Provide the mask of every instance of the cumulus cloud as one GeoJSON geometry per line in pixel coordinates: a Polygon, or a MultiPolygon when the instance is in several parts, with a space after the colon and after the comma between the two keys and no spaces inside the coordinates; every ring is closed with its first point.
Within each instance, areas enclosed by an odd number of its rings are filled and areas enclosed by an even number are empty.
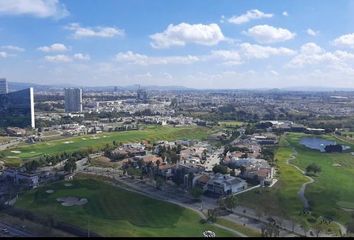
{"type": "Polygon", "coordinates": [[[238,51],[234,50],[215,50],[211,52],[210,56],[209,56],[205,59],[211,59],[211,60],[215,59],[223,61],[223,64],[230,65],[238,65],[243,63],[241,59],[241,57],[238,51]]]}
{"type": "Polygon", "coordinates": [[[32,1],[26,0],[0,0],[0,14],[5,15],[28,15],[40,18],[44,18],[51,17],[58,19],[63,18],[69,15],[69,11],[66,9],[65,5],[60,3],[59,0],[30,0],[32,1]]]}
{"type": "Polygon", "coordinates": [[[6,46],[1,46],[2,49],[5,49],[10,51],[23,52],[25,51],[25,49],[17,46],[9,45],[4,45],[6,46]]]}
{"type": "Polygon", "coordinates": [[[76,39],[85,38],[96,37],[107,38],[111,38],[117,36],[124,36],[125,33],[123,29],[120,29],[116,27],[105,27],[101,26],[91,27],[83,27],[78,23],[71,23],[65,27],[65,29],[72,31],[72,37],[76,39]]]}
{"type": "Polygon", "coordinates": [[[126,51],[128,52],[121,52],[116,55],[115,58],[116,61],[130,64],[143,65],[156,65],[177,64],[190,64],[199,61],[199,58],[195,56],[187,55],[189,56],[178,56],[154,57],[141,54],[135,53],[131,51],[126,51]]]}
{"type": "Polygon", "coordinates": [[[269,18],[273,17],[273,14],[267,13],[265,13],[257,9],[253,9],[246,12],[246,13],[239,16],[234,16],[228,19],[228,22],[235,24],[241,24],[246,23],[252,20],[265,18],[269,18]]]}
{"type": "Polygon", "coordinates": [[[90,56],[88,54],[78,53],[76,54],[72,55],[74,56],[60,54],[56,55],[49,56],[45,56],[45,60],[49,62],[58,63],[65,63],[72,62],[76,60],[81,61],[86,61],[90,60],[90,56]]]}
{"type": "Polygon", "coordinates": [[[296,34],[291,32],[287,29],[281,28],[277,28],[272,26],[266,25],[258,25],[248,29],[246,33],[245,31],[244,34],[245,34],[252,37],[257,41],[261,43],[272,43],[281,42],[293,39],[296,35],[296,34]]]}
{"type": "Polygon", "coordinates": [[[73,58],[79,60],[87,61],[91,59],[90,56],[91,55],[80,53],[76,53],[78,54],[74,54],[73,58]]]}
{"type": "Polygon", "coordinates": [[[307,43],[302,46],[299,54],[292,59],[287,66],[292,67],[302,67],[311,65],[322,64],[326,64],[332,68],[339,69],[344,69],[349,67],[353,65],[354,54],[349,52],[343,51],[338,51],[330,52],[323,49],[316,44],[311,42],[312,43],[307,43]]]}
{"type": "Polygon", "coordinates": [[[39,51],[46,52],[64,52],[70,50],[63,44],[59,43],[55,43],[49,46],[44,46],[37,48],[39,51]]]}
{"type": "Polygon", "coordinates": [[[347,47],[354,48],[354,33],[349,34],[343,35],[335,39],[333,43],[336,46],[343,47],[347,47]]]}
{"type": "Polygon", "coordinates": [[[268,58],[272,56],[290,56],[296,54],[296,51],[293,50],[288,48],[281,47],[277,48],[268,46],[263,46],[255,44],[245,43],[240,44],[240,48],[244,56],[248,58],[258,58],[256,59],[268,58]]]}
{"type": "Polygon", "coordinates": [[[0,51],[0,58],[7,58],[8,56],[8,54],[6,52],[2,51],[0,51]]]}
{"type": "Polygon", "coordinates": [[[308,28],[306,32],[307,32],[308,35],[313,36],[317,36],[319,33],[319,31],[316,31],[310,28],[308,28]]]}
{"type": "Polygon", "coordinates": [[[192,43],[209,46],[216,45],[221,41],[226,40],[220,28],[217,24],[213,23],[208,25],[200,24],[195,24],[181,23],[177,25],[170,24],[165,31],[151,35],[150,36],[151,40],[152,38],[151,46],[155,48],[168,48],[174,46],[184,46],[188,43],[192,43]]]}

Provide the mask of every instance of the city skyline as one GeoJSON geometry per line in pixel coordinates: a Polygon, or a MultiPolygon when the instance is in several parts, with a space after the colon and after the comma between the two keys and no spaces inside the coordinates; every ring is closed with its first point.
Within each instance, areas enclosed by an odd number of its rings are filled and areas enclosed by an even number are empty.
{"type": "Polygon", "coordinates": [[[30,7],[24,0],[0,0],[0,76],[12,82],[30,82],[38,84],[66,84],[73,83],[83,86],[121,86],[134,84],[170,86],[183,86],[193,88],[280,88],[298,86],[311,86],[353,88],[354,84],[354,37],[353,18],[354,4],[351,0],[336,2],[330,1],[272,1],[266,3],[259,1],[170,1],[168,5],[161,1],[105,1],[105,3],[95,0],[89,2],[58,0],[32,0],[30,7]]]}

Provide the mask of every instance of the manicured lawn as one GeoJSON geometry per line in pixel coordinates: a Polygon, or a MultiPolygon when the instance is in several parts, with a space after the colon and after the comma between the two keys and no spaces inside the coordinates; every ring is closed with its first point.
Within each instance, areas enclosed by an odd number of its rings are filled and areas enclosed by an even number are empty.
{"type": "Polygon", "coordinates": [[[96,148],[104,145],[108,143],[111,144],[114,140],[117,142],[138,142],[144,140],[156,141],[157,140],[166,140],[189,139],[203,139],[207,137],[210,131],[208,128],[198,127],[150,127],[143,130],[138,130],[121,132],[103,133],[95,135],[85,135],[76,137],[72,137],[59,140],[48,141],[30,145],[28,144],[16,147],[16,148],[4,151],[5,155],[3,160],[6,162],[14,161],[14,159],[8,157],[17,157],[24,160],[41,156],[45,154],[51,155],[61,153],[65,151],[70,152],[91,147],[96,148]]]}
{"type": "Polygon", "coordinates": [[[243,226],[240,224],[235,223],[230,221],[226,219],[218,218],[217,221],[218,224],[222,225],[235,230],[249,237],[261,237],[261,233],[260,232],[250,228],[243,226]]]}
{"type": "MultiPolygon", "coordinates": [[[[322,153],[319,151],[309,149],[299,143],[301,138],[308,135],[297,133],[290,133],[286,136],[282,136],[275,158],[278,159],[278,165],[280,173],[280,178],[278,183],[271,189],[264,189],[260,191],[254,190],[238,196],[241,205],[250,206],[261,211],[278,215],[283,215],[297,219],[304,218],[299,214],[303,206],[297,194],[302,184],[309,180],[293,167],[286,164],[286,160],[291,156],[291,147],[295,148],[298,154],[295,160],[290,161],[304,170],[309,164],[314,163],[318,164],[322,170],[315,179],[314,183],[307,186],[305,194],[311,205],[313,216],[332,216],[335,220],[344,224],[350,219],[350,212],[345,212],[342,208],[344,202],[346,206],[353,204],[354,194],[354,157],[349,152],[337,153],[322,153]],[[281,209],[285,210],[282,213],[281,209]]],[[[335,140],[332,136],[327,135],[325,136],[316,136],[331,140],[335,140]]],[[[347,142],[341,142],[336,140],[339,143],[351,146],[354,152],[354,146],[347,142]]]]}
{"type": "Polygon", "coordinates": [[[244,123],[245,122],[235,121],[221,121],[217,123],[219,124],[219,125],[223,127],[238,127],[243,125],[244,123]]]}
{"type": "Polygon", "coordinates": [[[308,179],[300,173],[292,166],[287,164],[286,161],[292,156],[292,150],[286,140],[286,136],[282,136],[280,140],[279,146],[276,152],[275,159],[277,159],[279,179],[277,183],[271,188],[256,189],[245,193],[238,196],[241,205],[249,206],[267,215],[272,214],[286,216],[287,218],[295,216],[304,208],[297,194],[302,184],[308,181],[308,179]]]}
{"type": "Polygon", "coordinates": [[[80,178],[72,181],[72,187],[65,187],[63,182],[56,183],[51,185],[34,190],[20,197],[16,204],[16,207],[33,211],[34,213],[46,216],[50,215],[59,220],[73,224],[85,229],[88,225],[91,230],[105,236],[123,236],[127,237],[140,236],[173,236],[186,237],[190,236],[201,237],[204,230],[211,230],[215,232],[217,236],[234,236],[232,233],[207,224],[203,224],[199,223],[200,218],[198,214],[192,211],[173,204],[153,199],[115,187],[100,180],[80,178]],[[81,206],[64,207],[57,202],[55,198],[68,196],[84,197],[88,199],[88,204],[81,206]],[[49,189],[55,190],[51,195],[45,192],[49,189]]]}
{"type": "MultiPolygon", "coordinates": [[[[299,140],[304,136],[300,134],[293,134],[289,135],[289,143],[296,148],[298,152],[298,156],[294,162],[294,164],[298,165],[301,169],[305,169],[309,164],[314,163],[318,164],[321,168],[321,171],[315,179],[315,183],[308,186],[305,194],[313,208],[313,211],[318,213],[320,215],[330,215],[335,217],[339,221],[343,223],[349,220],[350,214],[342,210],[337,204],[339,202],[353,202],[354,196],[354,157],[349,152],[337,153],[322,153],[318,151],[311,150],[300,144],[299,145],[299,140]]],[[[348,143],[339,141],[330,136],[326,136],[325,139],[335,140],[339,143],[351,146],[351,151],[354,151],[354,146],[348,143]]]]}

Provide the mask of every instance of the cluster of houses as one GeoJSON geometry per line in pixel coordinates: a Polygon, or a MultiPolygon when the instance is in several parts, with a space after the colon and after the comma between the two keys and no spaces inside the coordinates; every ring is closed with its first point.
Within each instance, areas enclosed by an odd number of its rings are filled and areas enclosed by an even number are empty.
{"type": "MultiPolygon", "coordinates": [[[[161,141],[153,145],[149,144],[135,143],[125,144],[118,147],[110,152],[110,159],[119,159],[123,169],[139,169],[146,173],[154,170],[154,174],[172,182],[188,190],[194,187],[200,187],[204,192],[217,195],[232,194],[247,189],[247,182],[259,184],[260,183],[264,186],[268,186],[272,183],[274,176],[274,168],[269,166],[268,162],[264,160],[255,158],[241,158],[237,157],[237,151],[227,153],[223,160],[223,149],[214,149],[211,145],[206,142],[190,141],[177,141],[175,142],[161,141]],[[220,164],[221,160],[228,165],[236,169],[233,175],[228,174],[215,173],[212,171],[214,166],[220,164]],[[176,161],[172,161],[168,159],[167,155],[161,155],[161,148],[175,151],[176,155],[176,161]]],[[[247,147],[249,150],[250,157],[259,157],[260,151],[260,145],[252,140],[248,140],[251,142],[244,141],[239,146],[247,147]]]]}

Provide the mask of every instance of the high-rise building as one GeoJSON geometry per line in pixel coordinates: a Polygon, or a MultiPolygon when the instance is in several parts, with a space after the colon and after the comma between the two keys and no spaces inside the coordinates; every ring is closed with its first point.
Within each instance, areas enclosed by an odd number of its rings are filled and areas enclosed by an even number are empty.
{"type": "Polygon", "coordinates": [[[22,90],[8,93],[9,94],[0,94],[0,127],[18,127],[25,128],[30,127],[35,128],[34,105],[34,97],[33,88],[30,88],[22,90]]]}
{"type": "Polygon", "coordinates": [[[4,78],[0,78],[0,94],[7,94],[8,92],[8,87],[7,80],[4,78]]]}
{"type": "Polygon", "coordinates": [[[76,88],[66,88],[65,91],[65,112],[82,112],[82,89],[76,88]]]}

